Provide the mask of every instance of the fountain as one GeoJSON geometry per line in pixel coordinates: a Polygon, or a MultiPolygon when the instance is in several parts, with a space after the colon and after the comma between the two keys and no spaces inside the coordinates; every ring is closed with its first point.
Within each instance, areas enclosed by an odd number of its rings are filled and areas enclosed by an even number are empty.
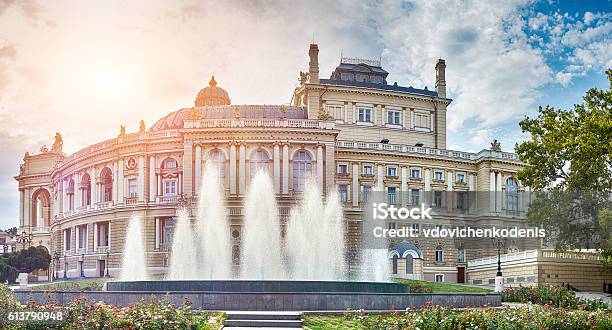
{"type": "Polygon", "coordinates": [[[198,257],[199,244],[196,244],[195,238],[193,234],[193,228],[191,224],[187,210],[180,208],[177,212],[177,220],[175,229],[169,268],[166,278],[170,280],[183,280],[198,279],[198,265],[197,261],[198,257]]]}
{"type": "Polygon", "coordinates": [[[269,174],[259,170],[253,177],[245,199],[240,262],[240,279],[231,279],[231,265],[229,225],[217,169],[207,164],[204,175],[194,230],[186,210],[179,210],[167,279],[160,281],[147,281],[141,219],[133,217],[128,228],[121,281],[107,283],[108,299],[117,304],[126,305],[145,299],[155,299],[156,294],[163,292],[166,299],[178,305],[187,298],[200,308],[211,310],[275,311],[335,310],[358,309],[383,310],[416,308],[431,300],[456,307],[477,306],[499,306],[502,300],[498,294],[482,293],[459,294],[449,293],[411,294],[409,285],[387,282],[389,274],[386,242],[362,245],[360,281],[347,281],[342,207],[336,193],[328,193],[325,199],[314,180],[308,181],[302,200],[292,209],[287,226],[285,241],[281,237],[281,227],[275,193],[269,174]]]}
{"type": "Polygon", "coordinates": [[[199,278],[212,279],[227,279],[231,278],[231,264],[232,260],[229,227],[224,199],[224,194],[222,190],[222,185],[220,181],[219,169],[214,163],[209,161],[206,165],[204,170],[198,203],[197,222],[197,231],[199,238],[200,263],[197,263],[201,270],[199,274],[199,278]]]}
{"type": "Polygon", "coordinates": [[[287,252],[289,259],[289,266],[292,279],[311,280],[345,280],[345,242],[342,216],[343,216],[342,208],[336,192],[328,194],[327,202],[324,202],[315,180],[307,181],[304,197],[300,204],[292,210],[287,229],[287,252]]]}
{"type": "Polygon", "coordinates": [[[241,252],[241,278],[266,280],[273,279],[282,279],[286,278],[285,266],[281,257],[281,241],[280,224],[275,194],[270,177],[265,171],[259,169],[251,181],[245,201],[245,213],[243,229],[243,240],[241,252]]]}
{"type": "Polygon", "coordinates": [[[130,218],[129,221],[126,234],[126,241],[123,254],[120,278],[123,281],[143,281],[148,279],[146,261],[145,246],[143,236],[143,225],[140,217],[133,214],[130,218]]]}

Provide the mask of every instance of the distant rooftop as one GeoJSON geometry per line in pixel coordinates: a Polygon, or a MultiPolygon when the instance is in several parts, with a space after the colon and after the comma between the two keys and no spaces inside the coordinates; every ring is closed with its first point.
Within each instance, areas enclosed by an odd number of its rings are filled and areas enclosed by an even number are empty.
{"type": "Polygon", "coordinates": [[[353,81],[342,80],[336,79],[320,79],[320,83],[326,85],[335,85],[353,87],[359,87],[364,88],[377,89],[387,91],[391,91],[424,95],[429,96],[437,96],[437,92],[434,90],[423,89],[419,89],[412,87],[408,87],[400,86],[396,84],[392,85],[378,83],[374,83],[353,81]]]}

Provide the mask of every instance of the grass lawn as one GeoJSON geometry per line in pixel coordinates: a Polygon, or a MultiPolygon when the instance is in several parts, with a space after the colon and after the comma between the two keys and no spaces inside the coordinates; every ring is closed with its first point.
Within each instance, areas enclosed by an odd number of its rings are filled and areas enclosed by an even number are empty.
{"type": "Polygon", "coordinates": [[[395,282],[407,284],[411,286],[411,292],[477,292],[489,292],[494,291],[490,289],[471,286],[459,284],[443,283],[431,282],[418,280],[398,279],[394,279],[395,282]]]}
{"type": "Polygon", "coordinates": [[[102,286],[108,281],[114,279],[102,278],[93,278],[91,279],[73,280],[62,282],[56,282],[48,284],[36,286],[31,287],[34,290],[47,290],[68,291],[77,290],[92,291],[96,291],[101,290],[102,286]]]}
{"type": "Polygon", "coordinates": [[[341,329],[346,329],[365,330],[366,328],[360,321],[350,320],[341,316],[318,316],[304,316],[304,325],[306,329],[313,330],[341,329]]]}

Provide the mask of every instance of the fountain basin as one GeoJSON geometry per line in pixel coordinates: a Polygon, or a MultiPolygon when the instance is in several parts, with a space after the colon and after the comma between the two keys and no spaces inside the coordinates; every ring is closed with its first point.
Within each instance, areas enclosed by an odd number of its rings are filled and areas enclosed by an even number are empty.
{"type": "Polygon", "coordinates": [[[107,282],[107,291],[155,292],[223,292],[246,293],[409,293],[410,289],[408,285],[389,282],[369,282],[290,280],[179,280],[165,281],[121,281],[107,282]]]}

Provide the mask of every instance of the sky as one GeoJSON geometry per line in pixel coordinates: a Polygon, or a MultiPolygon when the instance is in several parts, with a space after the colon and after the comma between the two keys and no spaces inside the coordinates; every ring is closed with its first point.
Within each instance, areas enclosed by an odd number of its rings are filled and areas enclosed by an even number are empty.
{"type": "Polygon", "coordinates": [[[497,138],[505,151],[512,151],[515,144],[526,138],[517,125],[522,118],[535,115],[539,105],[567,109],[579,102],[590,87],[607,88],[605,69],[612,67],[612,2],[607,0],[593,1],[550,1],[506,0],[502,1],[394,0],[284,1],[280,0],[170,1],[70,1],[0,0],[0,155],[0,229],[18,225],[18,194],[16,176],[25,151],[37,152],[42,145],[51,145],[56,130],[63,134],[65,152],[69,154],[91,144],[117,136],[120,125],[126,125],[128,132],[136,131],[141,118],[149,126],[169,112],[192,105],[198,90],[205,87],[213,73],[220,86],[227,90],[234,104],[281,104],[289,102],[301,70],[308,70],[308,44],[318,42],[321,77],[329,76],[343,54],[352,57],[382,59],[383,67],[389,72],[388,83],[433,89],[435,80],[434,64],[439,57],[447,62],[447,94],[453,101],[447,112],[448,149],[476,151],[489,147],[492,139],[497,138]]]}

